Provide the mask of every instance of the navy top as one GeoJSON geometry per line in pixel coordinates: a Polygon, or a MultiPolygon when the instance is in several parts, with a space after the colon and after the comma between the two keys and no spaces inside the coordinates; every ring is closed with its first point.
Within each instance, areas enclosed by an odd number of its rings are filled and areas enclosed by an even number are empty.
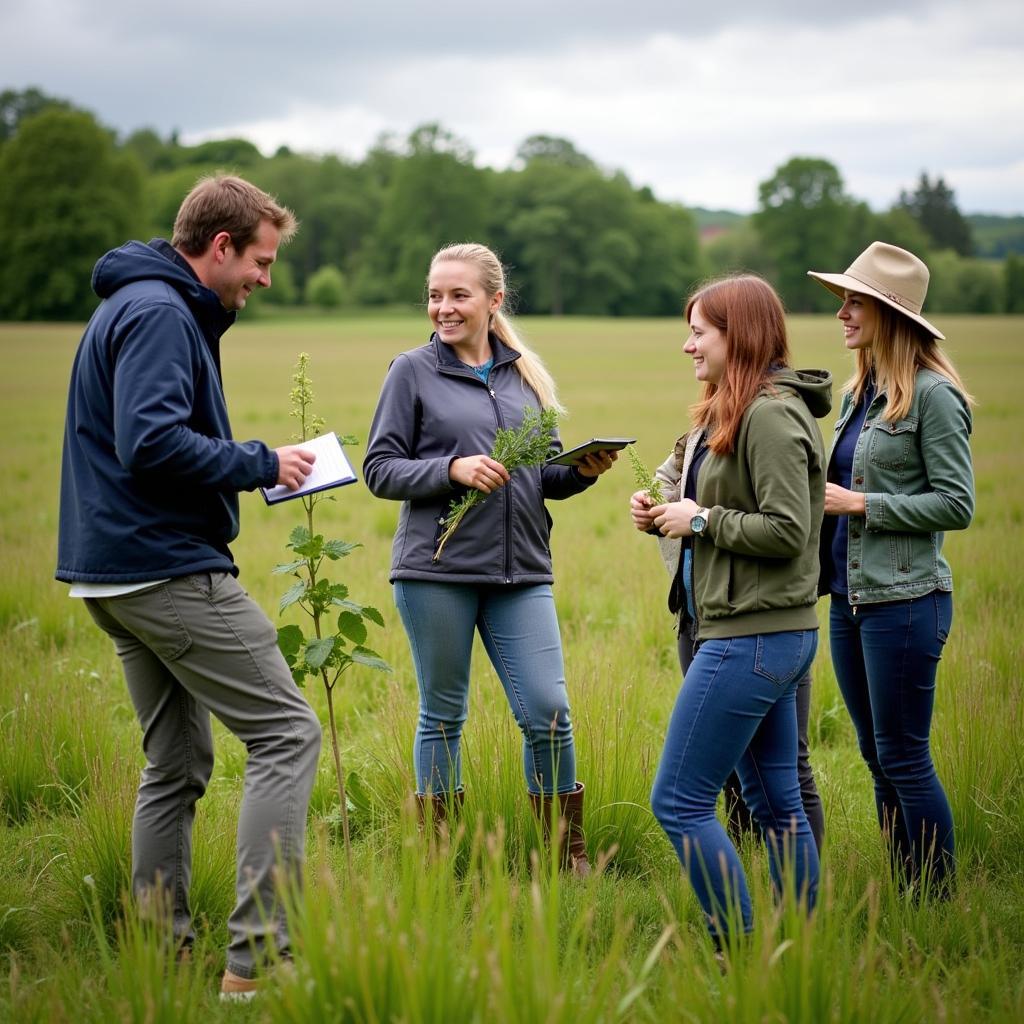
{"type": "MultiPolygon", "coordinates": [[[[855,407],[843,429],[834,449],[832,459],[836,480],[842,487],[850,489],[852,482],[852,468],[855,449],[866,418],[867,411],[876,395],[874,379],[868,379],[860,401],[855,407]]],[[[830,588],[831,592],[845,596],[848,592],[847,581],[847,570],[849,535],[849,517],[845,515],[836,516],[836,527],[832,538],[830,588]]]]}
{"type": "MultiPolygon", "coordinates": [[[[692,586],[687,585],[692,581],[692,537],[684,537],[682,541],[682,553],[675,581],[676,595],[683,598],[677,605],[685,608],[686,616],[690,621],[696,621],[696,612],[692,595],[692,586]]],[[[696,483],[700,468],[709,451],[705,434],[696,445],[683,486],[682,497],[696,501],[696,483]]]]}

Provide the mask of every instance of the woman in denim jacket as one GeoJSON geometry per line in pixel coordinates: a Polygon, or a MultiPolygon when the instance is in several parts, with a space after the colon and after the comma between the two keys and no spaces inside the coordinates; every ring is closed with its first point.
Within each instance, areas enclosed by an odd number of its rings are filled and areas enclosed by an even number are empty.
{"type": "Polygon", "coordinates": [[[878,819],[890,850],[893,873],[899,883],[921,886],[936,894],[946,894],[954,873],[954,828],[950,806],[932,760],[929,742],[937,668],[952,621],[952,574],[942,553],[943,531],[968,527],[975,507],[970,443],[972,401],[953,365],[937,343],[944,336],[921,315],[929,277],[927,266],[910,252],[876,241],[842,274],[808,273],[843,300],[839,313],[847,348],[855,353],[856,368],[845,389],[830,456],[821,545],[821,593],[831,593],[830,644],[838,684],[857,731],[860,749],[873,775],[878,819]]]}

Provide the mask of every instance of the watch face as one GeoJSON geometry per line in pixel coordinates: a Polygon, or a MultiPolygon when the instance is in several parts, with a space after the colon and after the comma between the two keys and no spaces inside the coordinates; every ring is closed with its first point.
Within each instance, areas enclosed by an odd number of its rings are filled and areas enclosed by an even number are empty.
{"type": "Polygon", "coordinates": [[[707,518],[701,514],[696,514],[691,518],[690,525],[691,529],[694,534],[699,534],[703,532],[707,525],[707,518]]]}

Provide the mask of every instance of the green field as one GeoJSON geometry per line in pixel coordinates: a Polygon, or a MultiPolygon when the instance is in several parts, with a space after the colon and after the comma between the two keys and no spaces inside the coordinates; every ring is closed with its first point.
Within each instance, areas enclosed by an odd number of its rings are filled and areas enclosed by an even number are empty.
{"type": "MultiPolygon", "coordinates": [[[[234,828],[244,763],[242,746],[220,729],[216,774],[198,814],[192,902],[202,926],[197,956],[185,966],[169,960],[157,934],[139,927],[120,901],[128,873],[131,810],[140,762],[136,725],[112,647],[53,576],[62,423],[68,373],[81,327],[0,325],[0,427],[4,488],[0,512],[0,957],[0,1021],[337,1020],[427,1022],[1024,1020],[1024,703],[1020,683],[1024,586],[1022,442],[1024,435],[1024,319],[944,317],[949,349],[978,400],[974,444],[978,505],[973,527],[946,539],[957,587],[954,628],[939,675],[933,748],[956,818],[961,885],[950,903],[916,905],[890,885],[875,822],[872,793],[823,645],[815,667],[811,744],[829,825],[820,906],[811,922],[771,903],[764,853],[753,843],[742,850],[755,898],[756,935],[721,976],[704,936],[696,904],[646,801],[678,681],[665,575],[652,540],[633,531],[626,508],[634,483],[624,460],[588,494],[552,506],[556,589],[576,729],[580,777],[588,784],[588,842],[606,869],[585,883],[562,879],[533,854],[538,846],[522,781],[518,733],[491,668],[478,649],[464,752],[467,828],[446,851],[427,859],[409,813],[416,682],[386,576],[397,505],[376,500],[361,486],[345,488],[318,510],[322,532],[364,545],[337,567],[355,600],[381,608],[387,627],[369,642],[395,667],[393,676],[355,671],[346,677],[339,721],[346,770],[354,775],[352,871],[346,870],[330,759],[326,745],[311,813],[307,897],[296,909],[296,965],[252,1008],[221,1007],[215,996],[233,888],[234,828]]],[[[561,428],[567,446],[597,435],[636,435],[641,457],[653,468],[682,431],[695,390],[681,320],[524,320],[521,326],[554,371],[570,414],[561,428]]],[[[287,441],[290,374],[299,351],[310,352],[318,407],[329,428],[365,437],[380,383],[393,354],[427,340],[426,319],[259,320],[233,328],[224,341],[225,378],[235,437],[287,441]]],[[[243,531],[234,549],[243,584],[273,617],[286,579],[269,575],[302,509],[242,496],[243,531]]],[[[850,370],[835,320],[807,317],[790,321],[795,363],[830,368],[841,382],[850,370]]],[[[307,694],[324,719],[324,695],[311,685],[307,694]]]]}

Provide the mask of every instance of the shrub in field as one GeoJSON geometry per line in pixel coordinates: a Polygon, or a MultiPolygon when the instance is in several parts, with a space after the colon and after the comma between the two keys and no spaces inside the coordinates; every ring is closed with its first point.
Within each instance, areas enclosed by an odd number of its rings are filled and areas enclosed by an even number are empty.
{"type": "MultiPolygon", "coordinates": [[[[349,599],[349,590],[345,584],[332,582],[324,573],[325,563],[338,560],[350,554],[359,544],[341,540],[329,540],[316,532],[314,510],[321,500],[333,500],[321,492],[300,496],[306,515],[306,525],[293,528],[287,546],[297,558],[275,566],[274,573],[292,575],[297,580],[281,598],[279,608],[281,612],[294,605],[298,606],[312,621],[313,635],[308,638],[298,624],[290,624],[278,629],[278,644],[297,684],[302,685],[307,676],[320,677],[325,690],[328,708],[328,719],[340,801],[339,810],[345,849],[350,858],[350,838],[345,777],[342,766],[334,704],[334,689],[343,674],[354,664],[385,673],[391,669],[376,652],[364,645],[368,635],[366,620],[383,627],[383,618],[376,608],[359,604],[349,599]],[[333,631],[328,632],[328,614],[339,611],[333,631]]],[[[308,356],[302,352],[296,365],[291,394],[292,414],[300,428],[295,440],[301,443],[320,433],[325,422],[314,414],[312,383],[308,373],[308,356]]],[[[355,438],[345,436],[342,443],[355,443],[355,438]]]]}

